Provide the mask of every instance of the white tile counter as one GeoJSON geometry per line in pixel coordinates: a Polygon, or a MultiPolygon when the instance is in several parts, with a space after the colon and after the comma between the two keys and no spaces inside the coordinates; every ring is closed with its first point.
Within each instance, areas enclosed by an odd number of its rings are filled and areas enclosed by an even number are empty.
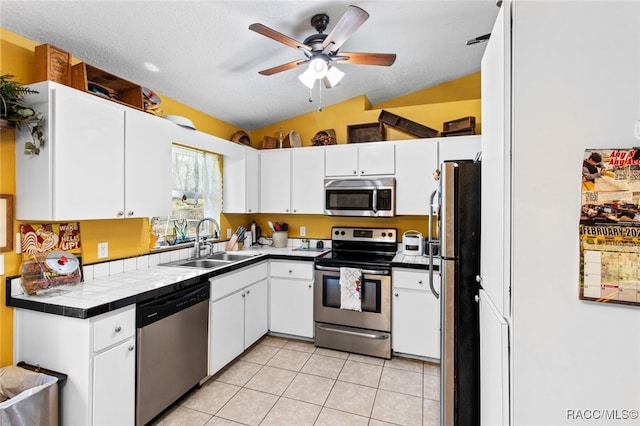
{"type": "MultiPolygon", "coordinates": [[[[213,276],[219,275],[271,258],[278,258],[313,261],[315,257],[329,250],[301,249],[296,247],[274,248],[267,246],[257,246],[253,248],[243,250],[239,253],[254,253],[258,255],[213,270],[187,267],[159,266],[161,264],[179,260],[188,259],[192,252],[191,248],[181,249],[83,266],[84,282],[60,292],[41,296],[24,294],[20,282],[20,277],[7,277],[7,306],[35,310],[60,315],[81,318],[88,318],[199,283],[213,276]]],[[[223,243],[219,243],[219,249],[223,248],[223,243]]]]}

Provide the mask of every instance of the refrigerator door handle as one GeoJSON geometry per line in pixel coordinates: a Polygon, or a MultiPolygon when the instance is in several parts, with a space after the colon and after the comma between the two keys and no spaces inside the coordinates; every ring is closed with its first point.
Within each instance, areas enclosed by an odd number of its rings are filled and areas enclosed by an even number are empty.
{"type": "Polygon", "coordinates": [[[433,271],[434,267],[433,260],[433,245],[438,243],[434,241],[432,233],[433,225],[433,203],[438,191],[436,189],[431,193],[430,200],[429,218],[428,225],[428,234],[427,242],[428,240],[429,258],[429,282],[430,288],[434,296],[438,299],[439,295],[435,290],[433,282],[433,271]]]}
{"type": "Polygon", "coordinates": [[[429,282],[431,291],[436,299],[439,299],[440,295],[436,292],[433,281],[433,269],[431,266],[429,276],[429,282]]]}

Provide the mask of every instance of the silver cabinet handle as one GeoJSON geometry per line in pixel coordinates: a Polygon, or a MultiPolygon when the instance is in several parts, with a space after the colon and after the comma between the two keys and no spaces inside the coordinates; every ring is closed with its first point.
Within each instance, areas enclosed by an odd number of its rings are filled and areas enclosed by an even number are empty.
{"type": "Polygon", "coordinates": [[[124,211],[118,211],[117,214],[118,217],[120,217],[124,216],[124,211]]]}
{"type": "Polygon", "coordinates": [[[247,295],[250,294],[250,290],[247,290],[246,293],[247,295]]]}
{"type": "Polygon", "coordinates": [[[241,297],[245,298],[246,296],[245,292],[244,291],[241,295],[241,297]]]}
{"type": "Polygon", "coordinates": [[[116,326],[115,328],[115,332],[117,333],[121,332],[122,329],[121,326],[116,326]]]}
{"type": "Polygon", "coordinates": [[[128,216],[133,216],[134,215],[134,211],[129,211],[128,214],[128,216]]]}
{"type": "Polygon", "coordinates": [[[395,295],[397,297],[399,297],[399,293],[396,292],[395,295]]]}
{"type": "Polygon", "coordinates": [[[130,345],[128,348],[129,351],[133,351],[135,349],[134,345],[130,345]]]}
{"type": "Polygon", "coordinates": [[[288,272],[289,274],[293,274],[291,273],[294,271],[290,270],[288,272]]]}
{"type": "Polygon", "coordinates": [[[311,290],[312,286],[311,283],[310,285],[309,283],[308,288],[310,288],[311,290]]]}
{"type": "Polygon", "coordinates": [[[418,282],[419,285],[422,285],[423,283],[422,279],[421,281],[420,279],[418,282]]]}

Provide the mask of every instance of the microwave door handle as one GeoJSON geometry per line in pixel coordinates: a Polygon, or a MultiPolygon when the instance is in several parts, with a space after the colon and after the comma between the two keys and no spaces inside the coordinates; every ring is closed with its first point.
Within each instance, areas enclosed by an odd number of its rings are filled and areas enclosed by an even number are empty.
{"type": "Polygon", "coordinates": [[[373,190],[373,202],[372,209],[374,214],[377,214],[378,210],[377,209],[377,187],[374,187],[373,190]]]}

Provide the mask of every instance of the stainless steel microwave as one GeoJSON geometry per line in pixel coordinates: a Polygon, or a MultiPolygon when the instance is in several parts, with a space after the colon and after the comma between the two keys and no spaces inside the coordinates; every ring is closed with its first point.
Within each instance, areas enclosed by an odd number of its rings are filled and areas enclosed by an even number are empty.
{"type": "Polygon", "coordinates": [[[348,216],[383,217],[392,217],[395,213],[395,178],[375,178],[369,179],[364,178],[360,179],[325,179],[325,215],[348,216]]]}

